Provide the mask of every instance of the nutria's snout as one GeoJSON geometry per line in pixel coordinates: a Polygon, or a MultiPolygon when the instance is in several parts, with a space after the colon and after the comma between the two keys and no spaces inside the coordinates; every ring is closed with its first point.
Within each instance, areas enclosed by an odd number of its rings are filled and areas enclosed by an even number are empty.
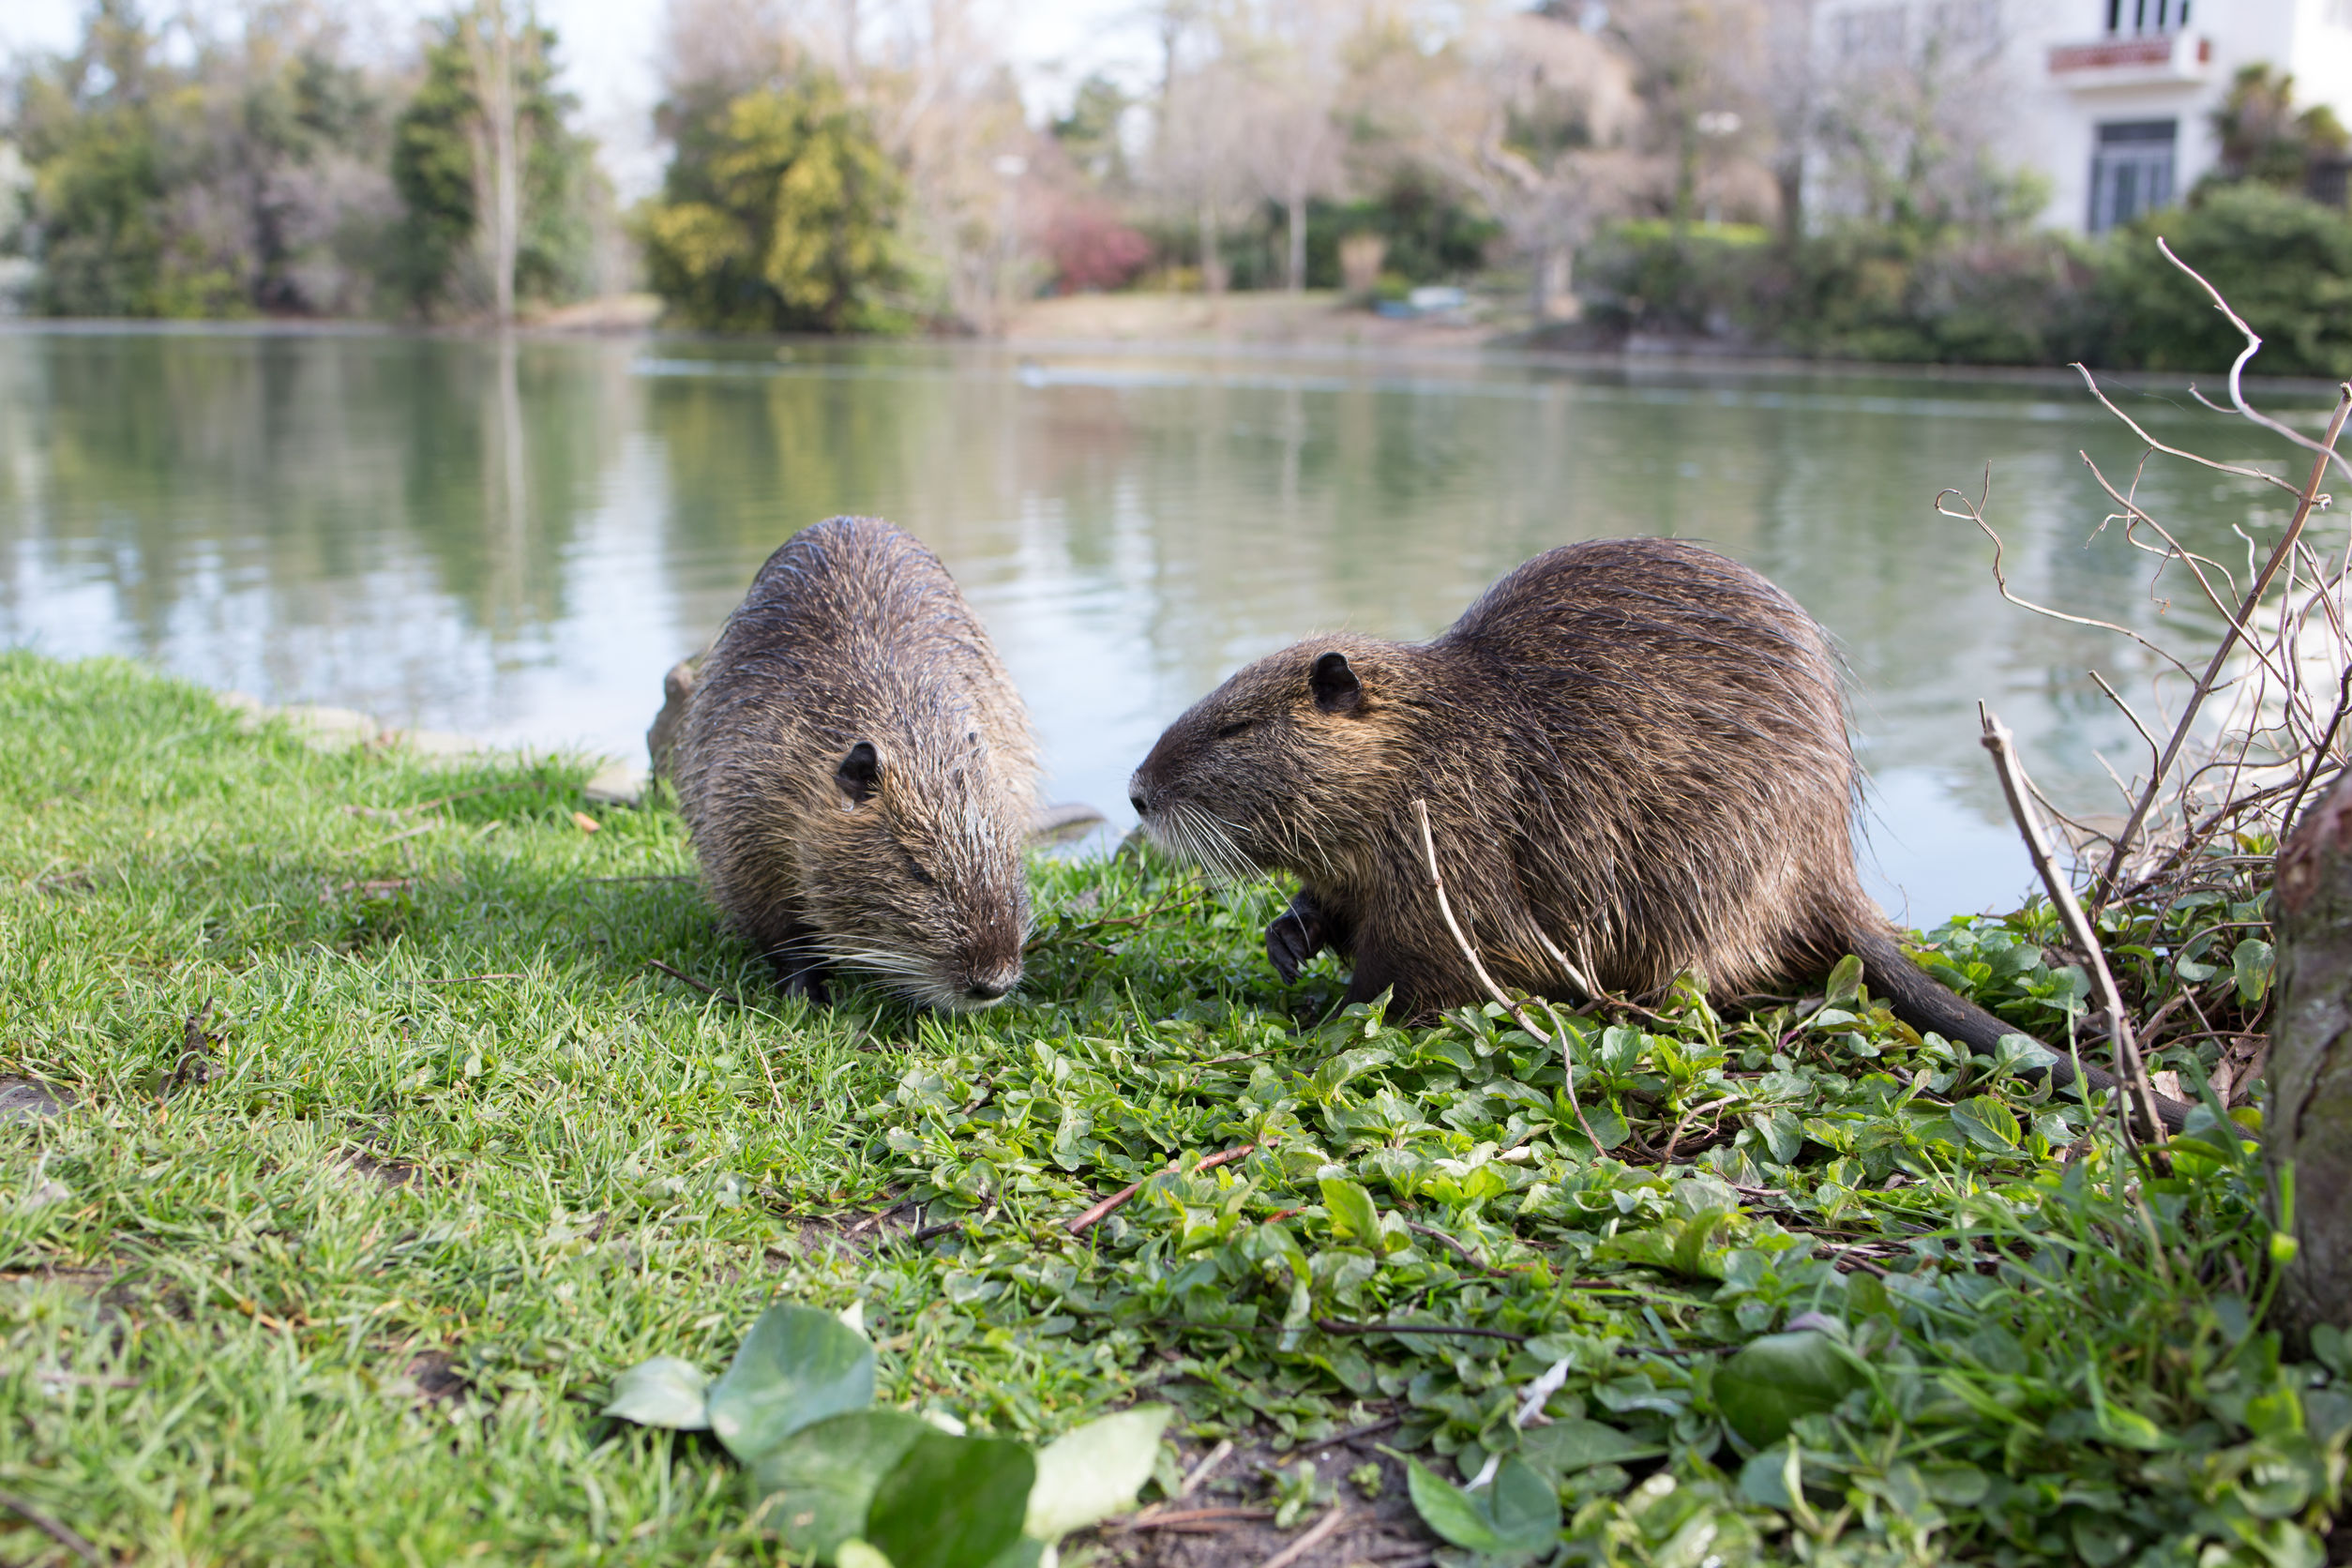
{"type": "Polygon", "coordinates": [[[993,1006],[1017,988],[1022,976],[1022,963],[1017,954],[1010,960],[968,967],[951,1003],[957,1010],[975,1011],[993,1006]]]}

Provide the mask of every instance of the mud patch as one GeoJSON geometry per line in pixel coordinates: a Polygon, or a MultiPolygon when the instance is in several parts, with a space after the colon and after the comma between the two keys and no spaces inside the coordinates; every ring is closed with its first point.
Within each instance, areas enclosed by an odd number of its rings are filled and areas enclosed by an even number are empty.
{"type": "Polygon", "coordinates": [[[76,1103],[76,1098],[70,1091],[23,1077],[0,1076],[0,1124],[17,1123],[61,1114],[76,1103]]]}
{"type": "Polygon", "coordinates": [[[1319,1447],[1309,1443],[1280,1454],[1261,1440],[1244,1442],[1219,1459],[1212,1446],[1196,1448],[1182,1456],[1188,1478],[1209,1461],[1185,1496],[1162,1501],[1093,1533],[1099,1562],[1118,1568],[1256,1568],[1279,1560],[1286,1568],[1351,1568],[1357,1564],[1409,1568],[1429,1563],[1441,1543],[1423,1526],[1410,1500],[1404,1465],[1376,1446],[1394,1433],[1384,1425],[1319,1447]],[[1315,1464],[1319,1500],[1299,1512],[1288,1530],[1274,1523],[1278,1470],[1292,1478],[1304,1460],[1315,1464]],[[1361,1483],[1376,1477],[1372,1496],[1361,1483]]]}

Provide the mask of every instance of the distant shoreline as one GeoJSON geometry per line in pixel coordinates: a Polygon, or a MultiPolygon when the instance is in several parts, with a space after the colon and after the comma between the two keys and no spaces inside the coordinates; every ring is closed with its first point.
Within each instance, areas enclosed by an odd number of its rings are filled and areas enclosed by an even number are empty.
{"type": "MultiPolygon", "coordinates": [[[[1209,305],[1202,295],[1093,295],[1031,302],[1003,336],[939,336],[901,339],[809,335],[725,335],[589,317],[519,323],[510,336],[528,342],[635,339],[769,347],[921,346],[1021,360],[1046,356],[1213,359],[1332,364],[1425,364],[1618,373],[1813,381],[1866,377],[2078,389],[2083,381],[2072,367],[1817,359],[1763,354],[1741,354],[1666,342],[1613,350],[1532,348],[1513,341],[1515,335],[1455,327],[1412,333],[1361,330],[1366,323],[1411,326],[1332,306],[1330,294],[1306,296],[1307,309],[1274,290],[1225,295],[1225,308],[1241,311],[1264,299],[1292,305],[1291,332],[1262,335],[1219,330],[1192,321],[1209,305]],[[1067,304],[1145,301],[1149,309],[1127,318],[1145,332],[1091,334],[1068,329],[1093,324],[1067,304]]],[[[500,334],[485,325],[399,324],[354,318],[163,319],[0,316],[0,337],[343,338],[493,341],[500,334]]],[[[2217,400],[2226,393],[2227,367],[2203,372],[2097,369],[2101,384],[2136,391],[2182,392],[2193,384],[2217,400]]],[[[2337,384],[2328,378],[2246,374],[2242,384],[2251,392],[2289,396],[2331,394],[2337,384]]]]}

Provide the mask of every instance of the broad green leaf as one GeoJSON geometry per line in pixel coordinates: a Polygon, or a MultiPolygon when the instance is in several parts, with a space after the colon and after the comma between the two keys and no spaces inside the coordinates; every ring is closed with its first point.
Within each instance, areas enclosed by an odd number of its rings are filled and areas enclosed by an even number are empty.
{"type": "Polygon", "coordinates": [[[1572,1419],[1522,1432],[1519,1452],[1528,1464],[1541,1472],[1558,1478],[1602,1463],[1618,1463],[1660,1455],[1666,1451],[1662,1444],[1643,1442],[1618,1429],[1591,1420],[1572,1419]]]}
{"type": "Polygon", "coordinates": [[[1753,1447],[1765,1448],[1780,1441],[1799,1417],[1832,1410],[1847,1394],[1862,1383],[1862,1376],[1829,1336],[1814,1329],[1760,1336],[1725,1363],[1712,1379],[1712,1389],[1717,1408],[1731,1429],[1753,1447]]]}
{"type": "Polygon", "coordinates": [[[644,1425],[684,1430],[703,1430],[710,1426],[707,1406],[710,1379],[699,1368],[681,1358],[663,1356],[650,1359],[620,1374],[613,1382],[611,1399],[599,1413],[644,1425]]]}
{"type": "Polygon", "coordinates": [[[1833,1007],[1848,1005],[1858,1001],[1861,993],[1863,965],[1859,956],[1847,955],[1837,962],[1829,974],[1826,984],[1826,1004],[1833,1007]]]}
{"type": "Polygon", "coordinates": [[[806,1427],[749,1465],[746,1490],[752,1509],[768,1504],[763,1524],[777,1530],[792,1552],[830,1556],[844,1541],[863,1533],[870,1504],[882,1482],[929,1426],[916,1416],[895,1410],[866,1410],[842,1413],[806,1427]]]}
{"type": "Polygon", "coordinates": [[[1140,1485],[1151,1477],[1164,1430],[1174,1411],[1171,1406],[1157,1404],[1134,1408],[1079,1426],[1035,1454],[1036,1479],[1028,1498],[1022,1532],[1037,1540],[1048,1542],[1133,1507],[1140,1485]]]}
{"type": "Polygon", "coordinates": [[[1414,1458],[1408,1456],[1409,1493],[1423,1521],[1435,1532],[1453,1545],[1485,1554],[1499,1554],[1504,1546],[1492,1523],[1461,1488],[1441,1479],[1414,1458]]]}
{"type": "Polygon", "coordinates": [[[1484,1500],[1505,1556],[1532,1556],[1555,1545],[1562,1521],[1555,1485],[1514,1455],[1503,1459],[1484,1500]]]}
{"type": "Polygon", "coordinates": [[[864,1537],[889,1557],[895,1568],[983,1568],[1020,1539],[1026,1508],[1037,1471],[1028,1446],[1009,1440],[957,1438],[927,1428],[883,1479],[869,1506],[864,1537]]]}
{"type": "Polygon", "coordinates": [[[1490,1485],[1472,1492],[1442,1480],[1414,1459],[1408,1458],[1409,1491],[1416,1509],[1430,1529],[1452,1544],[1509,1562],[1524,1561],[1556,1545],[1561,1520],[1558,1498],[1552,1484],[1514,1455],[1501,1462],[1490,1485]]]}
{"type": "Polygon", "coordinates": [[[1722,1278],[1723,1272],[1719,1259],[1709,1258],[1709,1246],[1715,1233],[1731,1216],[1726,1209],[1708,1209],[1689,1216],[1682,1224],[1673,1244],[1670,1260],[1676,1272],[1687,1277],[1722,1278]]]}
{"type": "Polygon", "coordinates": [[[1802,1494],[1801,1480],[1792,1487],[1792,1479],[1801,1475],[1790,1446],[1785,1441],[1759,1450],[1744,1462],[1739,1477],[1740,1491],[1751,1501],[1786,1511],[1792,1510],[1802,1494]]]}
{"type": "Polygon", "coordinates": [[[1366,1188],[1349,1179],[1326,1177],[1319,1184],[1335,1241],[1380,1250],[1380,1222],[1377,1209],[1366,1188]]]}
{"type": "Polygon", "coordinates": [[[738,1459],[747,1462],[775,1448],[794,1432],[826,1417],[865,1407],[872,1402],[875,1356],[870,1341],[831,1313],[805,1306],[782,1304],[768,1308],[755,1323],[728,1371],[710,1391],[710,1427],[738,1459]]]}
{"type": "Polygon", "coordinates": [[[2273,972],[2273,952],[2271,943],[2254,938],[2248,938],[2239,942],[2233,950],[2232,966],[2240,1001],[2248,1006],[2260,1002],[2269,987],[2273,972]]]}
{"type": "Polygon", "coordinates": [[[2020,1125],[2013,1112],[2001,1101],[1992,1096],[1979,1095],[1953,1105],[1949,1113],[1951,1120],[1970,1141],[1995,1153],[2014,1152],[2022,1134],[2020,1125]]]}
{"type": "Polygon", "coordinates": [[[1772,1162],[1787,1166],[1796,1160],[1803,1143],[1803,1129],[1800,1120],[1787,1109],[1781,1108],[1761,1112],[1750,1119],[1750,1124],[1764,1141],[1772,1162]]]}

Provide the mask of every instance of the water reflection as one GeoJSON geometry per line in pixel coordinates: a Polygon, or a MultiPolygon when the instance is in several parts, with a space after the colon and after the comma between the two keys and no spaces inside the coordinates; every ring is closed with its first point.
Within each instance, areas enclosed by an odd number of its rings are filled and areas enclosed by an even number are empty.
{"type": "MultiPolygon", "coordinates": [[[[1883,897],[1920,920],[2013,897],[2025,879],[1975,737],[1974,701],[1989,700],[2019,732],[2046,786],[2087,810],[2114,796],[2095,753],[2130,769],[2130,733],[2080,675],[2091,664],[2127,686],[2146,671],[2128,645],[2003,605],[1981,535],[1932,511],[1938,488],[1978,484],[1989,463],[2013,590],[2027,597],[2151,628],[2209,620],[2202,606],[2150,597],[2144,557],[2085,538],[2108,509],[2075,451],[2124,475],[2136,455],[2130,436],[2067,387],[1875,378],[1575,374],[1537,367],[1040,356],[973,347],[459,340],[373,335],[18,331],[0,336],[0,637],[64,655],[125,652],[212,685],[363,707],[398,721],[634,754],[668,661],[707,639],[766,553],[800,524],[840,510],[890,515],[936,546],[990,625],[1044,731],[1056,793],[1122,811],[1125,774],[1165,721],[1237,664],[1316,628],[1429,636],[1510,565],[1556,543],[1618,533],[1705,538],[1779,580],[1838,635],[1853,671],[1883,897]]],[[[2278,528],[2284,510],[2248,483],[2171,470],[2143,479],[2141,501],[2210,548],[2278,528]]],[[[2184,400],[2138,399],[2133,414],[2217,455],[2272,457],[2184,400]]]]}

